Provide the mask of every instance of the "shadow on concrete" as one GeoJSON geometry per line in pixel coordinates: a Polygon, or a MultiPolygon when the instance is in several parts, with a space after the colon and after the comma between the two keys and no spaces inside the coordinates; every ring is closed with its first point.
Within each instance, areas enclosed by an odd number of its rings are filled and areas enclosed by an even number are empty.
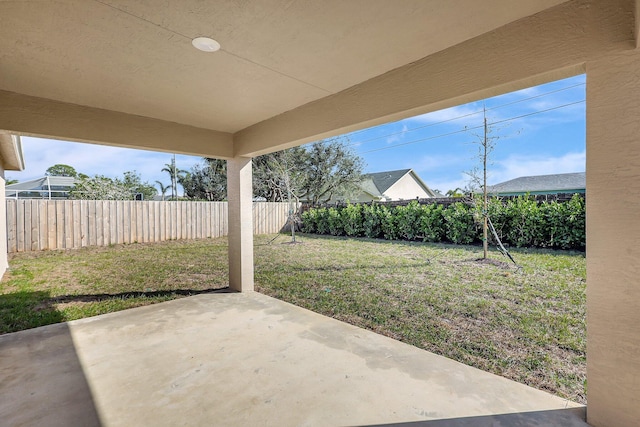
{"type": "Polygon", "coordinates": [[[554,410],[539,411],[493,415],[456,418],[437,420],[384,424],[369,425],[365,427],[541,427],[545,426],[562,427],[586,427],[589,425],[585,422],[586,408],[573,408],[554,410]]]}
{"type": "Polygon", "coordinates": [[[100,426],[101,422],[69,329],[66,322],[1,336],[0,337],[0,424],[10,426],[24,425],[29,426],[100,426]]]}

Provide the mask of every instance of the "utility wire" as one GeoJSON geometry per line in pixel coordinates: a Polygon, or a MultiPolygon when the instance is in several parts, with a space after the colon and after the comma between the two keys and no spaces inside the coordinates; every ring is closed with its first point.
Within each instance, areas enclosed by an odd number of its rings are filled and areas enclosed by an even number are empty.
{"type": "MultiPolygon", "coordinates": [[[[369,139],[348,144],[347,146],[351,146],[360,145],[364,143],[410,132],[457,120],[479,114],[483,112],[483,110],[479,110],[474,112],[462,115],[452,118],[405,130],[369,139]]],[[[490,111],[495,110],[523,102],[539,98],[585,85],[587,83],[579,83],[573,85],[536,95],[486,109],[486,111],[490,111]]],[[[372,128],[368,128],[366,129],[360,130],[347,135],[349,136],[370,130],[372,128]]],[[[402,120],[387,124],[382,126],[400,123],[402,121],[408,119],[402,119],[402,120]]]]}
{"type": "MultiPolygon", "coordinates": [[[[466,132],[481,128],[485,125],[478,125],[480,126],[468,127],[455,131],[419,139],[389,146],[370,150],[359,153],[360,154],[365,154],[380,151],[391,149],[403,146],[426,141],[440,138],[466,132]]],[[[543,113],[579,104],[585,102],[585,99],[578,101],[557,106],[542,110],[540,110],[509,118],[489,123],[489,125],[493,125],[516,120],[534,115],[543,113]]]]}

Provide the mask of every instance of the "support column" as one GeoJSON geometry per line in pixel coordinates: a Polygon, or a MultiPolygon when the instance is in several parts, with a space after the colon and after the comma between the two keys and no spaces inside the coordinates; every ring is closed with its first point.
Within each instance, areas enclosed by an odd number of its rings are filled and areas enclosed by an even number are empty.
{"type": "Polygon", "coordinates": [[[232,290],[243,292],[253,291],[254,287],[253,235],[252,192],[252,159],[247,157],[237,157],[227,161],[227,187],[228,209],[228,231],[229,285],[232,290]]]}
{"type": "Polygon", "coordinates": [[[640,51],[634,50],[612,55],[587,63],[587,321],[587,422],[594,426],[640,426],[640,51]]]}
{"type": "Polygon", "coordinates": [[[5,173],[4,169],[0,164],[0,279],[8,268],[7,239],[6,201],[5,190],[5,173]]]}

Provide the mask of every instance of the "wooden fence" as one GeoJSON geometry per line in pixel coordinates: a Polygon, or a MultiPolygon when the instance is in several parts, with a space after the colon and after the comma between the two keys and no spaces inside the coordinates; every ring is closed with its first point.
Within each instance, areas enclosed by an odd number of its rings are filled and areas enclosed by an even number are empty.
{"type": "MultiPolygon", "coordinates": [[[[176,202],[132,201],[7,199],[7,244],[9,253],[16,252],[78,248],[90,246],[107,246],[111,244],[142,242],[155,242],[178,239],[214,238],[227,235],[228,229],[227,202],[198,202],[180,201],[176,202]]],[[[264,234],[277,233],[286,225],[289,207],[288,203],[253,202],[254,234],[264,234]]]]}

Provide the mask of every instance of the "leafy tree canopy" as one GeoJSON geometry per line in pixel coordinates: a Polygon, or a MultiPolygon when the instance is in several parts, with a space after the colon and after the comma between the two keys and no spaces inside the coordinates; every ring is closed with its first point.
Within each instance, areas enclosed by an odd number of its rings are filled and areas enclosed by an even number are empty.
{"type": "Polygon", "coordinates": [[[71,166],[64,164],[57,164],[48,168],[45,173],[46,176],[52,176],[73,177],[78,177],[77,171],[71,166]]]}
{"type": "Polygon", "coordinates": [[[304,147],[296,147],[257,157],[253,161],[253,188],[255,196],[263,198],[268,201],[275,202],[289,200],[289,196],[293,199],[299,200],[299,195],[303,185],[306,181],[306,175],[305,170],[307,158],[307,153],[304,147]]]}
{"type": "Polygon", "coordinates": [[[178,181],[184,189],[186,197],[196,200],[219,201],[226,199],[226,161],[217,159],[205,158],[201,164],[197,164],[192,167],[190,171],[184,173],[178,177],[178,181]]]}
{"type": "MultiPolygon", "coordinates": [[[[305,147],[296,147],[253,158],[253,185],[254,195],[273,202],[290,200],[305,201],[315,204],[327,202],[334,196],[343,196],[351,194],[358,186],[362,179],[363,160],[348,148],[345,140],[337,138],[315,142],[305,147]]],[[[179,182],[183,187],[188,198],[200,200],[226,200],[226,161],[205,158],[203,163],[196,165],[188,172],[179,178],[179,182]]]]}
{"type": "Polygon", "coordinates": [[[147,182],[142,182],[140,175],[134,171],[128,171],[123,173],[123,177],[114,179],[100,175],[89,177],[85,175],[80,176],[74,187],[69,192],[70,199],[98,200],[135,200],[137,195],[141,194],[144,200],[152,200],[157,191],[155,187],[147,182]]]}
{"type": "Polygon", "coordinates": [[[362,173],[364,166],[364,161],[352,151],[348,147],[345,140],[339,139],[333,139],[315,142],[307,147],[307,152],[305,165],[306,179],[301,187],[300,198],[313,204],[328,202],[333,196],[347,196],[356,191],[362,179],[362,173]]]}
{"type": "Polygon", "coordinates": [[[347,196],[356,191],[362,179],[362,173],[364,166],[363,160],[348,148],[346,139],[333,138],[333,139],[318,141],[304,147],[296,147],[278,152],[265,155],[254,159],[254,194],[270,201],[283,201],[290,197],[298,201],[306,201],[314,205],[326,202],[335,196],[347,196]]]}

